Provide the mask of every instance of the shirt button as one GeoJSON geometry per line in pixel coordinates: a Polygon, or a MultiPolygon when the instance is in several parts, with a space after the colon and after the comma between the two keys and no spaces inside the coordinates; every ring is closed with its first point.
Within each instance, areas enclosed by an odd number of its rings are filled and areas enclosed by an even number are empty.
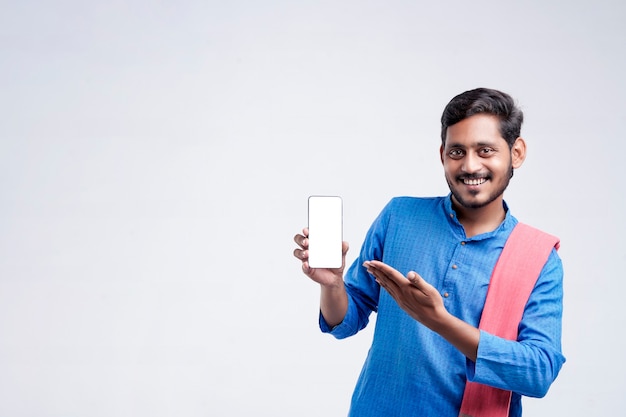
{"type": "Polygon", "coordinates": [[[465,241],[462,241],[460,244],[464,246],[466,243],[465,241]]]}
{"type": "Polygon", "coordinates": [[[456,264],[454,264],[453,266],[452,264],[452,269],[457,269],[458,268],[456,264]]]}
{"type": "Polygon", "coordinates": [[[447,292],[446,291],[443,295],[444,298],[448,298],[449,297],[449,293],[447,292]]]}
{"type": "Polygon", "coordinates": [[[450,213],[450,218],[454,218],[454,214],[452,213],[450,213]]]}

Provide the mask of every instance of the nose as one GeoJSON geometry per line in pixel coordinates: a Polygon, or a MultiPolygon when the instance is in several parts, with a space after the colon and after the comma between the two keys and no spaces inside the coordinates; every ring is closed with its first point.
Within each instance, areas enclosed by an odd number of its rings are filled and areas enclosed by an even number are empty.
{"type": "Polygon", "coordinates": [[[474,173],[479,172],[482,167],[482,162],[480,161],[480,157],[469,151],[463,159],[462,171],[470,174],[474,173]]]}

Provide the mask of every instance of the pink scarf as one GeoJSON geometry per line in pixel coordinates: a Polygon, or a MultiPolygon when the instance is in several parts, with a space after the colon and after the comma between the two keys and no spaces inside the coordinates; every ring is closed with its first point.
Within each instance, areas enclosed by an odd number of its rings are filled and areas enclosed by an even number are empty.
{"type": "MultiPolygon", "coordinates": [[[[539,276],[553,248],[559,249],[559,239],[522,223],[518,223],[508,239],[493,271],[488,290],[479,328],[494,335],[511,340],[516,340],[518,333],[518,327],[523,315],[525,306],[539,276]]],[[[466,385],[459,417],[508,417],[512,392],[468,381],[466,385]]]]}

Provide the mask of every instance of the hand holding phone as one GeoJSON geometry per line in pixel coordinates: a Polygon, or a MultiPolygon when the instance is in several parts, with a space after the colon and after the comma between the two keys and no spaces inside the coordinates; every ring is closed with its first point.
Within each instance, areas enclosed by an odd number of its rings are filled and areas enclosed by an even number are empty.
{"type": "Polygon", "coordinates": [[[343,238],[342,223],[342,199],[338,196],[310,196],[308,200],[309,257],[308,261],[311,268],[340,268],[343,262],[342,255],[342,242],[343,238]]]}

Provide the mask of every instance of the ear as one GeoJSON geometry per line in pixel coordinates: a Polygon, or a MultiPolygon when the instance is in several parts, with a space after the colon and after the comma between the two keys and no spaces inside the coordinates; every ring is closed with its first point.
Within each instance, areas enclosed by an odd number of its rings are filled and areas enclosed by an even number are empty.
{"type": "Polygon", "coordinates": [[[443,163],[443,157],[444,147],[442,144],[440,147],[440,158],[442,165],[443,163]]]}
{"type": "Polygon", "coordinates": [[[514,143],[511,149],[512,167],[515,169],[519,168],[523,163],[526,157],[526,143],[522,137],[518,137],[514,143]]]}

